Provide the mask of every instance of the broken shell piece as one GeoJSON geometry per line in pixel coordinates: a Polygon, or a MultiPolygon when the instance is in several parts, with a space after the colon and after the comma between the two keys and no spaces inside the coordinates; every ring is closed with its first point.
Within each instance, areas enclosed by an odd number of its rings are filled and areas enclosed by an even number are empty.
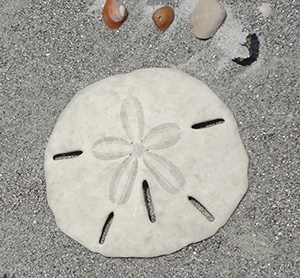
{"type": "Polygon", "coordinates": [[[189,244],[212,236],[218,229],[224,225],[234,211],[247,189],[247,176],[248,158],[240,138],[237,125],[232,114],[223,102],[202,82],[176,69],[162,69],[154,68],[137,70],[127,74],[112,76],[91,85],[79,92],[68,105],[59,118],[51,136],[45,154],[45,165],[48,203],[55,215],[57,224],[62,231],[91,250],[112,257],[152,257],[174,252],[189,244]]]}
{"type": "Polygon", "coordinates": [[[124,5],[120,2],[115,0],[107,0],[102,12],[103,19],[107,26],[112,29],[116,29],[119,28],[126,19],[128,15],[128,11],[124,5]]]}
{"type": "Polygon", "coordinates": [[[152,18],[154,22],[161,31],[165,30],[171,25],[173,21],[175,16],[174,11],[171,7],[167,6],[165,6],[156,10],[153,14],[152,18]]]}
{"type": "Polygon", "coordinates": [[[192,26],[192,31],[197,38],[204,39],[208,39],[212,37],[224,21],[226,17],[227,13],[225,9],[215,0],[200,0],[195,8],[191,14],[189,18],[190,23],[192,26]]]}
{"type": "Polygon", "coordinates": [[[256,61],[259,55],[260,42],[256,34],[254,32],[253,34],[249,34],[246,39],[246,43],[241,45],[247,47],[249,51],[249,55],[251,55],[247,58],[243,58],[239,57],[232,60],[234,62],[240,65],[245,66],[251,65],[252,63],[256,61]]]}

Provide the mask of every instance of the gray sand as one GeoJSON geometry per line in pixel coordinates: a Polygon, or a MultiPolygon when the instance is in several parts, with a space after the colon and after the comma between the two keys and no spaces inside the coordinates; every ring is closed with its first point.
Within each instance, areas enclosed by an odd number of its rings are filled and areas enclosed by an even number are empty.
{"type": "Polygon", "coordinates": [[[206,41],[197,40],[191,33],[187,18],[196,1],[189,0],[163,1],[154,0],[142,1],[126,0],[126,5],[130,13],[128,19],[118,31],[109,30],[100,19],[102,1],[17,1],[0,0],[0,167],[0,277],[12,278],[27,277],[298,277],[300,266],[299,146],[300,106],[299,90],[300,62],[299,55],[300,45],[299,40],[300,4],[299,0],[270,0],[273,11],[271,17],[266,19],[260,13],[258,8],[264,0],[240,1],[226,0],[220,1],[229,12],[226,21],[213,38],[206,41]],[[45,179],[43,166],[44,150],[58,116],[77,91],[94,82],[112,75],[150,67],[168,67],[180,69],[191,75],[204,81],[228,106],[235,115],[243,142],[249,155],[249,190],[228,223],[211,238],[191,245],[171,255],[148,259],[111,259],[91,252],[61,232],[56,225],[54,217],[47,204],[45,179]],[[259,59],[248,67],[239,66],[230,60],[236,56],[247,56],[247,48],[240,46],[249,33],[256,33],[262,44],[259,59]],[[151,15],[161,2],[171,4],[175,9],[176,17],[168,31],[160,32],[152,22],[151,15]]]}

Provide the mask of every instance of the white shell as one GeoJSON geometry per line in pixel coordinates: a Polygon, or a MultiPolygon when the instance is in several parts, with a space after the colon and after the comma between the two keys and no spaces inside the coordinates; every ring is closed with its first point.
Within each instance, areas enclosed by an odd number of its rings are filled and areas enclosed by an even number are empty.
{"type": "Polygon", "coordinates": [[[272,8],[270,3],[262,3],[260,7],[259,6],[259,10],[265,18],[270,17],[270,16],[272,12],[272,8]]]}
{"type": "Polygon", "coordinates": [[[192,26],[192,31],[196,37],[202,39],[206,39],[210,38],[214,35],[225,19],[227,14],[225,9],[219,4],[217,0],[200,0],[191,14],[189,18],[190,23],[192,26]]]}
{"type": "Polygon", "coordinates": [[[189,244],[212,236],[219,228],[225,224],[247,190],[247,176],[248,158],[241,141],[233,115],[222,101],[202,82],[178,70],[177,69],[140,69],[131,73],[109,77],[91,85],[76,94],[58,119],[45,151],[45,166],[48,202],[62,231],[91,250],[111,257],[148,257],[171,253],[180,249],[189,244]],[[148,190],[144,183],[145,179],[148,183],[148,190]],[[151,194],[144,194],[147,189],[151,194]]]}
{"type": "Polygon", "coordinates": [[[114,10],[114,13],[111,14],[111,17],[113,21],[118,22],[122,21],[124,18],[126,9],[125,8],[121,3],[119,7],[117,10],[114,10]]]}

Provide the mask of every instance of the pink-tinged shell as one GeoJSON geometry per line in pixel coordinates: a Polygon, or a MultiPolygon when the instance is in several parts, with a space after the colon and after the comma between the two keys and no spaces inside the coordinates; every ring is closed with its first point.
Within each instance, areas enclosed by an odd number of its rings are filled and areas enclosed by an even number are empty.
{"type": "Polygon", "coordinates": [[[115,0],[107,0],[103,9],[102,13],[103,19],[107,26],[112,29],[116,29],[120,27],[126,19],[128,15],[128,11],[124,5],[120,2],[115,0]]]}
{"type": "Polygon", "coordinates": [[[166,30],[172,23],[174,19],[175,15],[174,11],[171,7],[167,6],[165,6],[156,10],[153,14],[152,18],[154,22],[161,31],[166,30]]]}
{"type": "Polygon", "coordinates": [[[226,10],[219,4],[217,0],[200,0],[191,14],[189,18],[190,23],[192,26],[192,31],[197,38],[203,39],[207,39],[211,38],[222,24],[226,18],[227,14],[226,10]]]}

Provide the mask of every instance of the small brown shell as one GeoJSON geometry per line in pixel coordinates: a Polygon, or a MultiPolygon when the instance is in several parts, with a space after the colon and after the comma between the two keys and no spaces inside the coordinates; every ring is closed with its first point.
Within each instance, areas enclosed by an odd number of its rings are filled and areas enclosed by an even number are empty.
{"type": "Polygon", "coordinates": [[[115,0],[107,0],[103,9],[102,13],[103,19],[107,26],[112,29],[116,29],[119,28],[126,19],[128,15],[128,11],[124,5],[120,2],[115,0]]]}
{"type": "Polygon", "coordinates": [[[167,6],[165,6],[156,10],[153,14],[152,18],[154,22],[161,31],[166,30],[172,23],[174,19],[175,15],[174,11],[171,7],[167,6]]]}

